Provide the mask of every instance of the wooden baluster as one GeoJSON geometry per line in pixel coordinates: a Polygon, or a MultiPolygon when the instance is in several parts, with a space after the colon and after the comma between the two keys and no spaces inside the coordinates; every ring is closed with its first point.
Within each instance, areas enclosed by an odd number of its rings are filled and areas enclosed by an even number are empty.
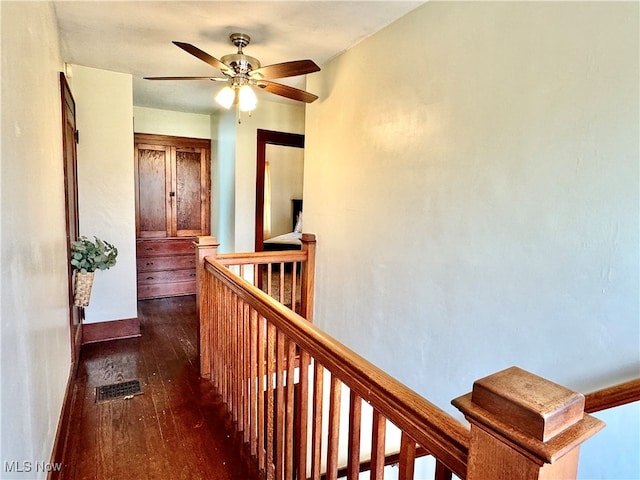
{"type": "Polygon", "coordinates": [[[452,480],[452,471],[438,460],[436,458],[436,462],[434,480],[452,480]]]}
{"type": "Polygon", "coordinates": [[[314,375],[313,398],[312,429],[312,447],[311,470],[311,476],[312,480],[320,480],[321,461],[322,429],[322,418],[323,398],[324,380],[323,382],[324,368],[314,358],[314,375]]]}
{"type": "Polygon", "coordinates": [[[584,413],[584,396],[516,367],[512,367],[476,381],[472,392],[451,402],[463,412],[471,424],[471,436],[466,480],[511,480],[576,479],[577,473],[579,446],[603,427],[604,423],[584,413]]]}
{"type": "Polygon", "coordinates": [[[348,459],[347,472],[347,480],[357,480],[359,476],[360,454],[361,420],[362,399],[351,390],[350,395],[349,422],[348,459]]]}
{"type": "Polygon", "coordinates": [[[211,331],[211,327],[210,304],[209,306],[210,296],[205,293],[205,284],[211,281],[205,269],[204,258],[208,256],[215,258],[219,244],[215,237],[209,236],[197,237],[195,244],[196,248],[196,301],[197,315],[200,320],[200,327],[198,347],[200,358],[200,375],[204,378],[211,378],[211,344],[209,343],[211,331]]]}
{"type": "Polygon", "coordinates": [[[274,460],[276,471],[276,479],[281,480],[284,474],[284,437],[285,433],[284,418],[284,412],[285,408],[284,401],[284,389],[285,351],[285,338],[283,333],[276,331],[276,354],[275,377],[276,381],[275,432],[275,437],[274,460]]]}
{"type": "Polygon", "coordinates": [[[298,262],[292,262],[291,289],[291,299],[290,297],[291,304],[291,309],[297,313],[299,312],[297,304],[297,277],[298,275],[297,270],[298,266],[298,262]]]}
{"type": "Polygon", "coordinates": [[[261,384],[261,381],[258,375],[258,364],[259,360],[258,353],[258,316],[257,311],[251,308],[250,315],[250,375],[249,373],[250,385],[249,389],[250,393],[250,450],[252,457],[257,458],[258,452],[258,399],[262,397],[259,389],[261,384]]]}
{"type": "Polygon", "coordinates": [[[248,333],[249,311],[249,305],[243,302],[241,330],[242,336],[240,370],[240,380],[241,414],[241,429],[243,433],[243,440],[247,445],[249,442],[248,411],[249,394],[248,396],[249,366],[249,337],[248,333]]]}
{"type": "Polygon", "coordinates": [[[297,405],[296,425],[297,451],[296,471],[297,479],[307,479],[307,455],[308,437],[309,383],[309,378],[310,356],[305,350],[300,350],[300,356],[299,381],[297,405]]]}
{"type": "Polygon", "coordinates": [[[279,302],[283,304],[285,304],[285,279],[286,275],[285,268],[285,264],[284,262],[280,262],[279,279],[279,302]]]}
{"type": "Polygon", "coordinates": [[[401,439],[398,480],[414,480],[414,472],[416,448],[416,442],[404,432],[402,432],[401,439]]]}
{"type": "Polygon", "coordinates": [[[244,374],[243,376],[244,366],[243,358],[244,340],[244,333],[243,329],[244,321],[244,315],[245,303],[239,298],[238,307],[238,321],[236,326],[237,332],[237,336],[235,340],[236,346],[236,356],[235,360],[236,364],[236,381],[235,379],[236,389],[237,415],[237,428],[240,433],[244,429],[243,406],[243,390],[244,392],[243,384],[244,374]]]}
{"type": "Polygon", "coordinates": [[[341,383],[337,377],[331,374],[330,393],[329,418],[327,457],[327,467],[326,480],[337,480],[338,459],[340,411],[341,391],[341,383]]]}
{"type": "Polygon", "coordinates": [[[229,332],[228,331],[229,317],[230,313],[228,309],[228,298],[229,294],[227,285],[223,289],[221,302],[222,310],[220,318],[221,329],[220,330],[221,335],[219,348],[221,349],[221,360],[220,364],[221,374],[221,389],[220,393],[225,404],[225,411],[227,408],[228,403],[227,388],[227,365],[228,357],[227,352],[229,332]]]}
{"type": "Polygon", "coordinates": [[[261,265],[255,264],[253,270],[253,285],[258,286],[256,287],[260,288],[260,284],[258,279],[259,277],[258,275],[261,270],[261,265]]]}
{"type": "Polygon", "coordinates": [[[315,261],[316,239],[315,235],[303,233],[301,238],[302,246],[302,251],[306,252],[307,258],[302,267],[301,280],[301,316],[311,322],[313,321],[314,284],[315,274],[315,261]]]}
{"type": "MultiPolygon", "coordinates": [[[[217,332],[218,306],[217,300],[219,288],[219,280],[212,275],[206,283],[205,294],[210,297],[207,308],[207,312],[209,325],[206,332],[201,333],[206,336],[199,338],[199,345],[203,343],[208,343],[209,353],[209,362],[200,355],[200,365],[207,362],[207,369],[209,373],[207,377],[202,377],[210,380],[217,392],[217,380],[215,367],[216,361],[217,350],[214,346],[216,345],[217,332]]],[[[204,320],[200,314],[200,323],[204,320]]],[[[203,330],[201,324],[200,325],[201,332],[203,330]]],[[[202,366],[201,368],[201,377],[202,375],[202,366]]]]}
{"type": "Polygon", "coordinates": [[[383,480],[384,473],[385,459],[386,423],[386,418],[378,411],[374,409],[373,413],[372,430],[371,464],[371,480],[383,480]]]}
{"type": "Polygon", "coordinates": [[[219,290],[217,302],[218,306],[217,331],[217,336],[216,343],[213,344],[212,348],[216,348],[217,352],[216,367],[218,371],[218,393],[222,396],[224,395],[225,373],[225,356],[225,329],[226,325],[225,318],[226,313],[225,308],[225,301],[227,288],[220,280],[219,285],[219,290]]]}
{"type": "Polygon", "coordinates": [[[266,426],[267,430],[266,449],[267,475],[268,480],[275,478],[274,465],[275,458],[274,447],[274,388],[275,358],[275,328],[271,323],[267,323],[267,382],[266,393],[267,397],[266,408],[266,426]]]}
{"type": "Polygon", "coordinates": [[[220,372],[220,356],[221,352],[220,347],[220,323],[222,304],[221,306],[222,290],[222,283],[219,279],[214,279],[215,289],[215,296],[213,300],[214,306],[214,314],[211,343],[209,348],[212,348],[212,361],[210,368],[213,374],[214,385],[218,394],[220,394],[221,383],[220,372]]]}
{"type": "Polygon", "coordinates": [[[233,327],[235,318],[234,317],[234,298],[233,293],[229,288],[225,288],[225,306],[226,316],[223,320],[225,323],[225,385],[225,399],[228,413],[232,413],[232,378],[231,371],[232,361],[233,327]]]}
{"type": "Polygon", "coordinates": [[[232,417],[237,428],[239,424],[239,392],[238,383],[240,375],[239,372],[239,356],[240,328],[239,330],[240,320],[241,302],[237,296],[233,293],[232,300],[233,315],[231,323],[231,333],[230,342],[231,346],[230,371],[232,417]]]}
{"type": "Polygon", "coordinates": [[[285,421],[285,432],[286,436],[285,441],[285,479],[289,480],[294,478],[294,419],[295,409],[294,400],[295,386],[294,382],[296,346],[291,340],[287,339],[286,384],[286,398],[285,421]]]}
{"type": "Polygon", "coordinates": [[[266,336],[266,320],[262,316],[258,317],[257,360],[258,381],[259,385],[258,392],[259,397],[258,408],[258,459],[259,467],[262,471],[266,471],[267,467],[266,462],[266,447],[265,443],[266,437],[265,406],[266,405],[267,385],[268,381],[265,367],[267,362],[266,345],[267,341],[266,336]]]}

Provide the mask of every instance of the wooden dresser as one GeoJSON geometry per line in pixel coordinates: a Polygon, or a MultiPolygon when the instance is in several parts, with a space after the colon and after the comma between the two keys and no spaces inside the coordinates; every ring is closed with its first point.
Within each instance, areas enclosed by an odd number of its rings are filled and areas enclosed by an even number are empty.
{"type": "Polygon", "coordinates": [[[137,285],[138,299],[143,299],[192,294],[196,293],[195,270],[195,250],[193,244],[197,236],[210,234],[210,140],[143,134],[136,133],[135,138],[136,219],[137,253],[137,285]]]}
{"type": "Polygon", "coordinates": [[[174,239],[137,239],[137,284],[138,298],[154,298],[179,295],[193,294],[196,290],[195,256],[194,245],[195,237],[174,239]]]}

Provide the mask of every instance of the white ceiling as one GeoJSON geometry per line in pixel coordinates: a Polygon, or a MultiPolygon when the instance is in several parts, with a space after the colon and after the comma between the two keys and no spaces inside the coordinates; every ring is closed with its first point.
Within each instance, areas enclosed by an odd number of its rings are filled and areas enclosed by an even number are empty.
{"type": "MultiPolygon", "coordinates": [[[[220,72],[172,44],[173,40],[190,43],[219,59],[224,55],[237,52],[227,36],[234,31],[251,35],[251,44],[243,49],[245,54],[258,58],[263,66],[282,62],[309,58],[322,67],[324,63],[419,6],[423,1],[389,1],[382,1],[163,1],[58,1],[54,3],[59,25],[65,62],[112,71],[133,74],[134,105],[186,112],[209,114],[216,110],[212,97],[224,83],[206,81],[144,81],[143,76],[220,76],[220,72]]],[[[304,89],[304,76],[276,81],[304,89]]],[[[286,102],[282,97],[260,91],[260,98],[286,102]]]]}

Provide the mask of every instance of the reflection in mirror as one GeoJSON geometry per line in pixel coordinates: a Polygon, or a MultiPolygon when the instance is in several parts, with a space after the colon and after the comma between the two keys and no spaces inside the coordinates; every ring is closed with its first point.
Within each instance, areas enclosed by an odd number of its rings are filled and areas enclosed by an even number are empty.
{"type": "Polygon", "coordinates": [[[281,235],[292,232],[298,219],[294,215],[294,200],[303,199],[304,149],[278,145],[267,145],[266,150],[264,182],[263,223],[263,236],[264,240],[281,235]]]}

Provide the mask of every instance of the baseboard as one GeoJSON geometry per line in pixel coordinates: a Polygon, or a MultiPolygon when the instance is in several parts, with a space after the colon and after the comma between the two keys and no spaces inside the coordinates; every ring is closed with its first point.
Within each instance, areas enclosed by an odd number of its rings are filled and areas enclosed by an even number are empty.
{"type": "Polygon", "coordinates": [[[95,323],[87,323],[83,324],[82,333],[82,345],[86,344],[111,340],[130,338],[137,337],[141,335],[139,318],[135,318],[95,323]]]}
{"type": "Polygon", "coordinates": [[[75,361],[71,365],[57,429],[51,456],[50,465],[61,465],[61,468],[49,470],[47,477],[48,480],[53,480],[59,478],[64,471],[69,466],[62,463],[66,457],[66,452],[71,424],[72,413],[75,403],[75,380],[79,361],[75,361]]]}

